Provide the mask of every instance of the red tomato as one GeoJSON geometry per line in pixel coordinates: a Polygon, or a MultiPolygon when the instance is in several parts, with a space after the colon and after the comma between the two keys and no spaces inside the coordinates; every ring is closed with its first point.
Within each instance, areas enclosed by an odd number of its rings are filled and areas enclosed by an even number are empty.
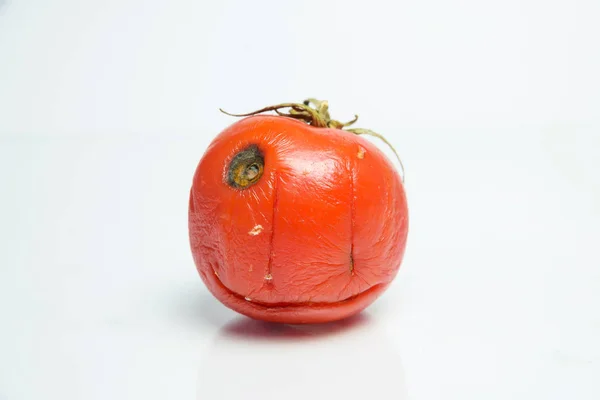
{"type": "Polygon", "coordinates": [[[391,162],[375,145],[356,134],[340,129],[342,124],[329,120],[328,113],[315,114],[303,111],[318,121],[293,113],[286,116],[253,115],[238,121],[220,133],[210,145],[199,163],[193,179],[189,205],[189,235],[194,260],[201,277],[213,295],[229,308],[253,318],[283,323],[313,323],[337,320],[356,314],[373,302],[388,286],[398,272],[405,249],[408,227],[407,203],[401,178],[391,162]],[[321,126],[323,121],[334,128],[321,126]]]}

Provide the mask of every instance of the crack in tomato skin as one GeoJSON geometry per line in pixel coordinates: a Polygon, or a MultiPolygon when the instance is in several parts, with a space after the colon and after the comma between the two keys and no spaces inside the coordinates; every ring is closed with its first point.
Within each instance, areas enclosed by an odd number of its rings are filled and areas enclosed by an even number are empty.
{"type": "Polygon", "coordinates": [[[256,301],[251,299],[251,293],[245,296],[230,289],[219,279],[219,275],[215,272],[214,276],[215,275],[217,283],[230,293],[230,294],[239,298],[247,301],[251,301],[255,304],[270,308],[274,307],[278,307],[280,308],[284,307],[297,306],[324,306],[332,304],[335,304],[351,300],[358,297],[374,288],[384,285],[383,283],[379,283],[372,286],[358,293],[345,298],[339,299],[335,301],[329,302],[317,302],[313,301],[295,302],[272,302],[256,301]]]}
{"type": "Polygon", "coordinates": [[[244,296],[238,293],[232,291],[226,287],[223,283],[219,281],[220,285],[222,285],[224,289],[228,290],[230,294],[240,299],[243,299],[247,301],[251,301],[255,304],[267,308],[276,308],[299,307],[305,307],[324,306],[341,303],[347,301],[351,301],[356,298],[371,290],[381,286],[384,284],[377,284],[364,291],[358,293],[358,294],[333,302],[278,302],[271,303],[252,300],[249,296],[244,296]]]}
{"type": "Polygon", "coordinates": [[[356,184],[356,176],[354,170],[354,163],[351,159],[349,172],[350,174],[350,186],[351,202],[350,206],[351,212],[350,237],[351,242],[350,255],[350,271],[351,275],[355,275],[355,265],[354,246],[355,234],[356,212],[356,192],[355,188],[356,184]]]}
{"type": "Polygon", "coordinates": [[[270,283],[272,280],[272,271],[274,252],[275,226],[278,208],[279,197],[278,193],[280,184],[278,172],[273,172],[273,207],[271,219],[271,234],[269,240],[269,253],[267,271],[265,275],[265,283],[270,283]]]}
{"type": "Polygon", "coordinates": [[[201,271],[200,275],[211,293],[216,297],[227,307],[250,318],[277,323],[298,324],[310,324],[331,322],[349,318],[359,313],[376,299],[386,289],[389,284],[378,284],[365,291],[344,300],[331,303],[297,303],[261,304],[247,299],[225,287],[214,275],[207,275],[201,271]]]}

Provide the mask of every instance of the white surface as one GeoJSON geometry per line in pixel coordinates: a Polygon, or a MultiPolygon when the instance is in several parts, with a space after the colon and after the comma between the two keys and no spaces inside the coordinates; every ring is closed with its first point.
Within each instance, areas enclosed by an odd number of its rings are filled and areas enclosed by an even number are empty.
{"type": "Polygon", "coordinates": [[[600,46],[600,3],[593,1],[260,2],[228,1],[0,1],[0,399],[506,399],[600,399],[600,257],[596,247],[600,234],[600,46]],[[187,242],[187,197],[193,171],[207,143],[232,119],[216,112],[217,107],[244,111],[275,102],[300,100],[309,95],[329,99],[333,111],[341,120],[360,112],[359,125],[384,133],[398,148],[406,165],[411,227],[405,260],[394,286],[359,319],[324,327],[278,327],[252,322],[227,310],[209,295],[195,272],[187,242]]]}

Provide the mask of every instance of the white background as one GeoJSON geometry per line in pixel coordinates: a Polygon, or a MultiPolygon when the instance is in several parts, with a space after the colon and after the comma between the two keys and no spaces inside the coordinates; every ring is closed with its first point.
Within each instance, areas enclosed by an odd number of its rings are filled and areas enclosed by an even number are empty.
{"type": "Polygon", "coordinates": [[[600,217],[600,2],[594,0],[332,1],[0,0],[0,399],[527,399],[600,399],[600,217]],[[218,106],[239,113],[274,103],[303,100],[307,95],[329,99],[333,114],[344,121],[359,112],[359,125],[385,134],[399,150],[406,166],[411,227],[405,260],[395,283],[361,318],[333,325],[305,327],[264,325],[238,316],[211,298],[195,271],[187,240],[187,197],[194,169],[209,141],[233,119],[218,113],[218,106]]]}

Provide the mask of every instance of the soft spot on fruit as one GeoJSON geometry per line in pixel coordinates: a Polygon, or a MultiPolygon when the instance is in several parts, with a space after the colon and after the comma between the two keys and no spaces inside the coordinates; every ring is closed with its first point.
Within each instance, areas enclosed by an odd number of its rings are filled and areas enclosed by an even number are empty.
{"type": "Polygon", "coordinates": [[[255,236],[261,233],[263,229],[264,228],[260,225],[256,225],[247,233],[250,235],[255,236]]]}
{"type": "Polygon", "coordinates": [[[366,151],[367,150],[362,147],[363,146],[359,146],[359,151],[358,149],[357,157],[360,159],[364,159],[366,151]]]}
{"type": "Polygon", "coordinates": [[[270,274],[265,275],[264,279],[267,281],[271,281],[273,279],[272,274],[268,273],[270,274]]]}

